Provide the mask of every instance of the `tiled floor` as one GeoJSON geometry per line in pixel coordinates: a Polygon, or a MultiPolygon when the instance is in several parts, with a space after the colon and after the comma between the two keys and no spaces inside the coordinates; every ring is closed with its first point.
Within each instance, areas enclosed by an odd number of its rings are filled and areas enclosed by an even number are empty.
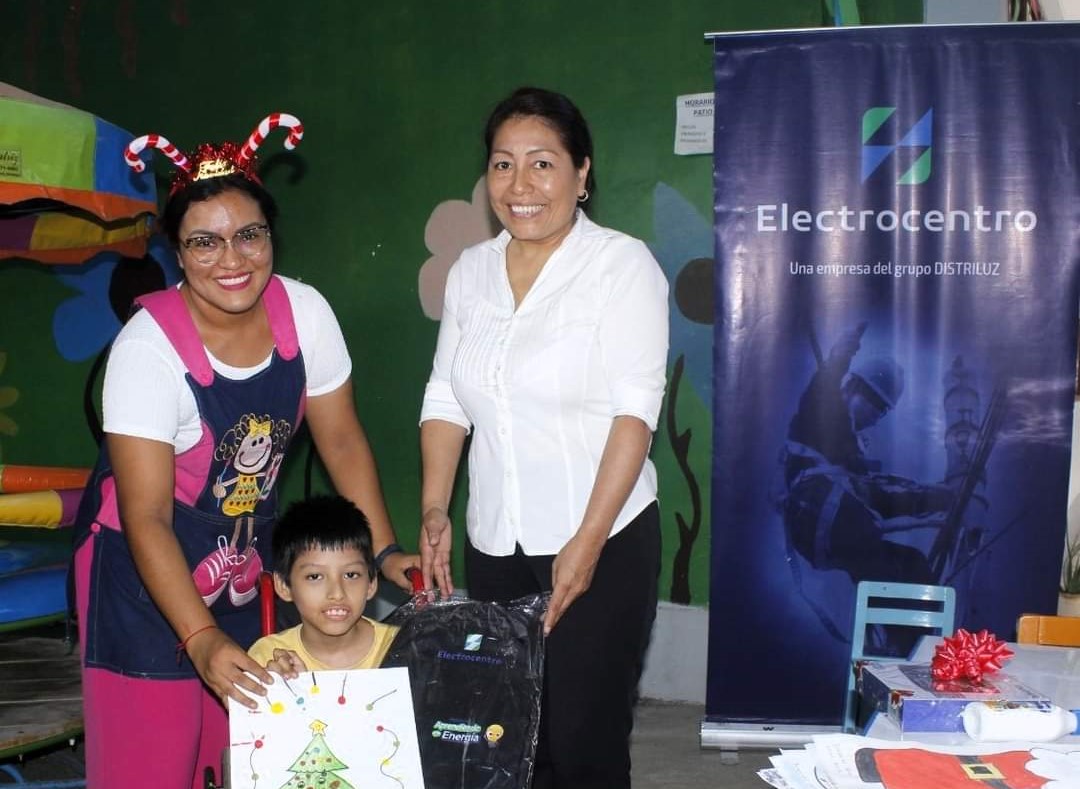
{"type": "Polygon", "coordinates": [[[719,750],[700,748],[700,726],[704,713],[703,705],[666,703],[646,700],[638,706],[632,743],[633,789],[767,789],[768,785],[756,775],[758,770],[770,766],[768,758],[778,750],[743,750],[738,752],[736,763],[731,764],[730,754],[722,761],[719,750]]]}

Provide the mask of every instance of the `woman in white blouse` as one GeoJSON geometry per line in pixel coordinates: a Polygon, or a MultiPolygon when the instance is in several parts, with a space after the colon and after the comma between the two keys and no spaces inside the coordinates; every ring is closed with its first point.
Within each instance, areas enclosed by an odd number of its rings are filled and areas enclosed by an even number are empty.
{"type": "Polygon", "coordinates": [[[466,250],[449,272],[440,333],[420,419],[423,467],[421,552],[426,585],[452,592],[450,498],[466,435],[471,431],[465,567],[468,593],[477,600],[505,600],[548,590],[546,680],[533,787],[630,787],[629,739],[636,689],[656,607],[660,543],[655,470],[647,456],[659,413],[665,381],[668,336],[667,281],[643,242],[593,223],[581,208],[594,188],[591,137],[581,113],[565,95],[523,87],[497,105],[486,124],[487,185],[490,204],[505,230],[497,237],[466,250]]]}

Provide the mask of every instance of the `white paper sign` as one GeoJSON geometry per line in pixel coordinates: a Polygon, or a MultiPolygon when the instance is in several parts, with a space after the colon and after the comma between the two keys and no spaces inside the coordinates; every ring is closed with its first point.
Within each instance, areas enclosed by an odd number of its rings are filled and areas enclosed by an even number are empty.
{"type": "Polygon", "coordinates": [[[231,789],[368,789],[375,786],[390,789],[423,789],[424,785],[407,668],[307,672],[288,682],[278,676],[255,711],[229,700],[229,769],[231,789]]]}
{"type": "Polygon", "coordinates": [[[709,92],[683,95],[676,98],[676,123],[674,153],[678,155],[713,154],[714,106],[714,94],[709,92]]]}

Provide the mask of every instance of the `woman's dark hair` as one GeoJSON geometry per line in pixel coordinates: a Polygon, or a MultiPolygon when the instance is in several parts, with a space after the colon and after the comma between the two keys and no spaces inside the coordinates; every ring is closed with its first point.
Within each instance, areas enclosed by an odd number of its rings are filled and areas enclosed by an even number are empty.
{"type": "MultiPolygon", "coordinates": [[[[575,167],[582,168],[586,158],[593,162],[593,147],[590,131],[582,114],[569,98],[559,93],[535,87],[520,87],[496,105],[488,118],[484,133],[485,149],[489,160],[495,135],[504,122],[513,118],[536,117],[550,126],[559,136],[575,167]]],[[[595,194],[594,164],[587,174],[585,187],[590,196],[595,194]]]]}
{"type": "Polygon", "coordinates": [[[174,249],[179,248],[179,229],[186,212],[193,203],[202,202],[228,191],[239,191],[248,195],[257,202],[272,233],[274,232],[278,209],[273,197],[260,185],[238,173],[195,181],[175,193],[167,200],[160,219],[160,228],[174,249]]]}

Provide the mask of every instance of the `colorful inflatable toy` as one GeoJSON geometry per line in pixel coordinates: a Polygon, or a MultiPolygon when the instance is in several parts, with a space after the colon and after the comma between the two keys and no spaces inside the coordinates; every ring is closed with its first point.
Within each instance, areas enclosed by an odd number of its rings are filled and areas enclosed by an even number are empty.
{"type": "Polygon", "coordinates": [[[0,464],[0,525],[52,528],[70,526],[73,522],[82,494],[90,473],[90,469],[76,468],[0,464]]]}
{"type": "Polygon", "coordinates": [[[90,468],[77,468],[0,464],[0,493],[4,494],[56,490],[83,489],[89,477],[90,468]]]}
{"type": "Polygon", "coordinates": [[[70,536],[56,531],[72,524],[89,475],[90,469],[0,464],[0,631],[17,629],[64,618],[67,611],[67,570],[72,551],[70,536]]]}
{"type": "Polygon", "coordinates": [[[57,566],[33,569],[0,576],[0,631],[24,628],[64,618],[67,609],[66,582],[68,571],[66,564],[57,566]]]}
{"type": "Polygon", "coordinates": [[[47,528],[58,528],[72,525],[83,493],[83,488],[72,490],[50,490],[11,494],[0,494],[0,524],[11,526],[23,526],[47,528]]]}
{"type": "Polygon", "coordinates": [[[70,540],[13,540],[0,538],[0,578],[19,572],[51,565],[59,565],[69,561],[72,553],[70,540]]]}
{"type": "Polygon", "coordinates": [[[49,263],[78,264],[103,251],[113,250],[132,257],[143,256],[151,231],[150,219],[156,211],[153,173],[131,174],[119,155],[133,135],[85,111],[34,96],[11,85],[0,83],[0,114],[5,119],[0,129],[0,204],[23,203],[36,209],[0,217],[0,259],[14,257],[49,263]]]}

